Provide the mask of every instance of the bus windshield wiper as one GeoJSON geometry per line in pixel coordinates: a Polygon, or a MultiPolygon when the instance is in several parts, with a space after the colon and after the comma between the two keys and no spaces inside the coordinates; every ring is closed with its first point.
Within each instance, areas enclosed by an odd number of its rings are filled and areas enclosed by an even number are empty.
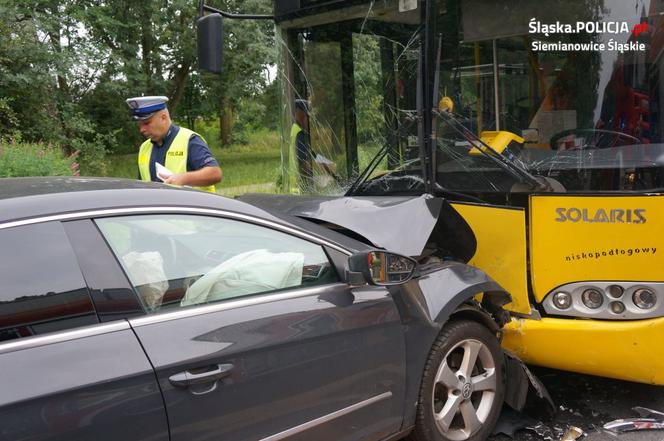
{"type": "Polygon", "coordinates": [[[345,196],[353,196],[359,188],[369,177],[373,172],[377,166],[382,160],[386,155],[388,151],[388,145],[384,144],[383,146],[360,175],[357,178],[350,187],[345,194],[345,196]]]}
{"type": "Polygon", "coordinates": [[[444,123],[467,141],[485,156],[489,158],[502,168],[513,176],[520,182],[525,184],[536,190],[547,191],[553,191],[549,183],[544,179],[539,179],[519,164],[498,152],[491,146],[467,128],[460,122],[456,118],[451,112],[434,110],[434,114],[439,117],[444,123]]]}

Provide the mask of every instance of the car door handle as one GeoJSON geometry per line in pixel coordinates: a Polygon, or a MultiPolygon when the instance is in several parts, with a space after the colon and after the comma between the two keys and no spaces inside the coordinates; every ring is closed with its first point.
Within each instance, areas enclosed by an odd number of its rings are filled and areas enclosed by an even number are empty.
{"type": "Polygon", "coordinates": [[[187,387],[191,385],[213,382],[228,376],[231,372],[234,366],[233,364],[220,364],[213,367],[209,370],[201,373],[196,373],[189,371],[180,372],[169,377],[169,380],[172,385],[179,387],[187,387]]]}

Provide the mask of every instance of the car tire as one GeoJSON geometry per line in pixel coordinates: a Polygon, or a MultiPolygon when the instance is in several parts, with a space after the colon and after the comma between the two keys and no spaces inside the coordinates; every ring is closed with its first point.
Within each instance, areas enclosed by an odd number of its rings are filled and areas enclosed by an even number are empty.
{"type": "Polygon", "coordinates": [[[503,372],[503,354],[496,336],[485,326],[473,321],[463,320],[450,322],[444,326],[431,349],[423,373],[418,402],[415,428],[408,440],[413,441],[476,441],[486,439],[491,433],[499,416],[503,402],[505,387],[503,372]]]}

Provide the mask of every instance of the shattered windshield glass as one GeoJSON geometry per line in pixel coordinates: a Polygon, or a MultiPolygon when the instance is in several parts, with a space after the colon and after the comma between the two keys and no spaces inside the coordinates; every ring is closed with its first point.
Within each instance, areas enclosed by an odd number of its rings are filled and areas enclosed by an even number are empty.
{"type": "MultiPolygon", "coordinates": [[[[439,2],[438,28],[443,40],[439,93],[451,103],[455,119],[496,148],[499,153],[536,176],[547,178],[557,191],[641,191],[663,187],[664,147],[661,106],[662,92],[660,65],[664,39],[663,3],[656,1],[588,0],[582,1],[562,0],[547,8],[533,0],[515,3],[505,0],[450,0],[439,2]],[[560,26],[548,33],[547,26],[553,23],[570,24],[575,32],[560,32],[560,26]],[[512,138],[501,136],[504,131],[514,134],[512,138]]],[[[439,135],[437,141],[437,180],[444,188],[473,193],[523,191],[524,187],[492,160],[478,151],[476,144],[461,136],[438,117],[439,135]]]]}
{"type": "Polygon", "coordinates": [[[559,0],[550,8],[543,8],[538,0],[435,0],[436,10],[427,28],[422,21],[424,2],[388,0],[379,2],[338,2],[333,6],[278,23],[281,32],[284,134],[283,138],[284,188],[302,193],[371,195],[418,194],[424,191],[421,157],[431,139],[432,171],[439,189],[459,195],[484,195],[543,191],[576,192],[656,191],[664,188],[664,115],[661,111],[664,37],[664,3],[653,0],[640,0],[631,3],[620,0],[559,0]],[[436,47],[438,60],[424,60],[437,66],[435,89],[421,87],[422,46],[426,40],[436,47]],[[422,118],[418,116],[418,93],[430,94],[439,107],[433,111],[430,134],[422,132],[422,118]],[[573,33],[559,30],[568,23],[573,33]]]}
{"type": "Polygon", "coordinates": [[[417,107],[418,67],[423,29],[420,10],[401,1],[394,0],[325,9],[304,17],[278,23],[281,56],[280,79],[283,83],[282,153],[283,175],[282,187],[286,191],[305,194],[344,194],[365,171],[367,180],[390,172],[390,178],[401,180],[401,189],[407,193],[421,193],[423,189],[416,113],[417,107]]]}

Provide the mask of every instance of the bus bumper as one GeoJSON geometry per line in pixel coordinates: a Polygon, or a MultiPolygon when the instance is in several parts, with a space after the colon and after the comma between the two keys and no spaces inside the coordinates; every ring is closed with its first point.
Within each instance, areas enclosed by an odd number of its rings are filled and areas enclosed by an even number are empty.
{"type": "Polygon", "coordinates": [[[503,346],[514,353],[527,363],[551,368],[649,384],[664,385],[664,353],[661,349],[664,338],[664,318],[630,321],[605,321],[551,318],[535,319],[514,318],[504,328],[503,346]]]}

